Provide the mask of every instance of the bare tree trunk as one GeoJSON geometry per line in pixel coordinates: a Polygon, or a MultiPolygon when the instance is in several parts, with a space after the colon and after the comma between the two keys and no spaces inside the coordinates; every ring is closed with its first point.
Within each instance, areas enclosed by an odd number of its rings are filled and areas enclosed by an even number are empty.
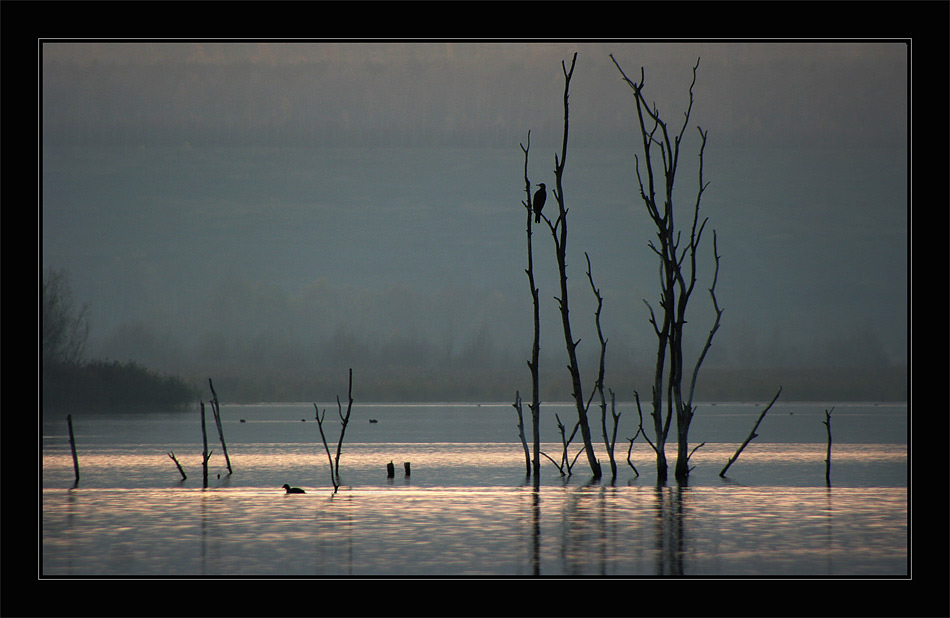
{"type": "Polygon", "coordinates": [[[825,476],[827,486],[831,487],[830,474],[831,458],[832,440],[832,436],[830,424],[831,414],[835,408],[833,407],[829,410],[825,410],[826,419],[822,423],[826,425],[827,440],[825,476]]]}
{"type": "Polygon", "coordinates": [[[343,414],[339,396],[337,396],[338,412],[341,422],[341,432],[338,442],[334,464],[334,470],[336,477],[337,485],[340,483],[339,462],[341,454],[341,450],[345,432],[348,425],[352,407],[354,401],[352,397],[352,368],[350,368],[348,375],[348,405],[345,415],[343,414]]]}
{"type": "Polygon", "coordinates": [[[532,401],[529,405],[532,419],[533,458],[533,470],[536,486],[539,482],[540,472],[540,403],[539,380],[539,353],[540,331],[539,306],[539,291],[535,284],[533,264],[532,229],[533,221],[532,186],[528,177],[528,160],[530,145],[530,130],[527,137],[527,146],[521,145],[524,155],[524,175],[526,195],[527,199],[523,203],[526,209],[527,267],[526,271],[533,304],[533,338],[531,359],[528,363],[532,379],[532,401]]]}
{"type": "Polygon", "coordinates": [[[567,216],[563,188],[563,177],[567,154],[569,119],[568,107],[570,81],[575,67],[577,55],[575,52],[569,71],[562,61],[562,68],[565,78],[565,84],[563,100],[564,110],[564,121],[562,147],[560,157],[555,154],[555,186],[554,194],[558,207],[558,216],[555,223],[544,217],[552,233],[554,240],[560,278],[560,297],[556,299],[559,305],[565,342],[569,360],[568,368],[571,376],[574,399],[585,452],[594,478],[600,478],[602,474],[601,467],[594,453],[583,390],[577,358],[576,349],[579,341],[573,338],[569,314],[566,254],[567,250],[567,216]]]}

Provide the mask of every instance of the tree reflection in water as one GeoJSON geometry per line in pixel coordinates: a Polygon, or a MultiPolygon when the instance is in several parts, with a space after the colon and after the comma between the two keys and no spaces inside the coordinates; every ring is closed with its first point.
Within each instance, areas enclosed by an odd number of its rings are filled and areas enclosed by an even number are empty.
{"type": "Polygon", "coordinates": [[[655,531],[656,575],[684,575],[683,559],[684,549],[684,490],[683,486],[667,487],[659,485],[654,489],[655,501],[653,506],[655,513],[655,531]]]}

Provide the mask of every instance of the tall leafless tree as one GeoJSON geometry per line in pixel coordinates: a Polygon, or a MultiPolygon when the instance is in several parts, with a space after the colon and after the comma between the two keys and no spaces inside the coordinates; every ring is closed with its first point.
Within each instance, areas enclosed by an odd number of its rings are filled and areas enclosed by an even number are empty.
{"type": "Polygon", "coordinates": [[[558,302],[569,363],[568,367],[572,381],[573,396],[575,403],[585,452],[594,478],[600,478],[602,474],[601,467],[595,456],[588,419],[588,406],[585,400],[577,358],[576,349],[579,342],[573,338],[569,312],[566,254],[568,236],[567,219],[563,183],[568,147],[569,125],[569,95],[570,83],[576,64],[577,54],[575,53],[569,70],[562,60],[562,70],[565,80],[563,99],[564,117],[562,144],[560,156],[555,153],[555,188],[553,192],[558,208],[557,220],[552,223],[548,217],[541,215],[549,227],[554,241],[560,281],[560,297],[556,298],[558,302]]]}
{"type": "Polygon", "coordinates": [[[628,78],[612,54],[611,59],[634,94],[642,144],[643,162],[636,156],[636,168],[641,198],[656,229],[658,244],[652,241],[648,244],[660,260],[660,315],[646,302],[657,339],[657,354],[652,391],[652,414],[656,440],[651,444],[656,452],[658,481],[665,481],[668,471],[665,449],[672,416],[676,418],[677,455],[675,477],[684,482],[689,474],[688,432],[695,410],[693,399],[698,373],[720,323],[722,311],[718,304],[715,292],[720,260],[714,230],[713,235],[714,274],[709,290],[715,314],[714,322],[689,376],[685,375],[683,346],[687,307],[697,282],[697,259],[703,232],[708,219],[699,217],[701,198],[708,184],[703,180],[703,157],[708,133],[698,127],[701,143],[699,149],[699,181],[685,237],[676,224],[673,192],[679,162],[681,142],[688,124],[694,100],[693,93],[699,61],[694,65],[692,81],[689,88],[689,101],[680,130],[673,135],[654,104],[648,103],[643,94],[644,72],[642,67],[639,82],[628,78]]]}

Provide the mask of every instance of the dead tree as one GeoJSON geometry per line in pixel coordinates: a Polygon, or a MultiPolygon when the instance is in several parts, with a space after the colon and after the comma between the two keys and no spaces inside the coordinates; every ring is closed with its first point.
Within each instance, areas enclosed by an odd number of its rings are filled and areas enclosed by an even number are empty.
{"type": "Polygon", "coordinates": [[[658,244],[650,241],[649,245],[660,261],[660,301],[661,315],[657,316],[649,302],[645,301],[657,339],[657,354],[652,391],[652,416],[654,426],[658,481],[665,481],[668,467],[665,450],[671,419],[675,414],[677,431],[677,458],[675,471],[676,479],[685,480],[689,473],[688,432],[695,410],[692,402],[699,370],[720,323],[722,312],[715,295],[720,260],[713,231],[713,248],[715,270],[709,291],[716,317],[689,377],[684,374],[684,356],[683,347],[686,310],[697,280],[697,256],[707,219],[699,216],[701,199],[707,184],[703,179],[703,157],[708,134],[698,127],[701,142],[699,152],[699,183],[684,244],[683,231],[676,226],[673,193],[682,140],[693,104],[693,93],[699,61],[695,64],[689,91],[689,102],[680,131],[673,135],[654,104],[650,106],[643,94],[644,79],[642,67],[639,83],[629,79],[611,54],[611,59],[634,94],[644,157],[642,171],[639,156],[635,157],[641,198],[656,229],[658,244]],[[654,158],[658,150],[661,168],[656,169],[654,158]]]}
{"type": "Polygon", "coordinates": [[[833,406],[830,410],[825,410],[826,419],[822,422],[826,427],[827,439],[825,477],[827,486],[831,487],[830,474],[831,456],[832,440],[832,436],[830,424],[831,414],[835,408],[833,406]]]}
{"type": "Polygon", "coordinates": [[[781,386],[772,400],[759,416],[757,421],[750,432],[748,436],[729,460],[719,474],[720,477],[724,477],[725,473],[729,468],[738,458],[740,454],[751,440],[757,437],[756,430],[769,410],[778,398],[782,390],[781,386]]]}
{"type": "MultiPolygon", "coordinates": [[[[529,405],[532,421],[533,459],[533,471],[536,485],[539,479],[540,471],[540,401],[539,378],[539,345],[540,339],[539,298],[539,291],[535,284],[533,264],[533,254],[532,239],[533,219],[532,186],[528,174],[528,161],[530,145],[530,130],[527,137],[527,145],[521,145],[524,155],[524,175],[526,199],[523,203],[526,209],[527,267],[525,271],[528,279],[533,306],[533,339],[531,357],[528,366],[531,373],[532,387],[532,399],[529,405]]],[[[522,440],[524,441],[523,426],[522,424],[522,440]]],[[[519,407],[519,420],[521,412],[519,407]]]]}
{"type": "Polygon", "coordinates": [[[566,162],[569,130],[569,87],[578,56],[575,52],[569,71],[562,60],[562,69],[565,79],[563,99],[564,117],[562,144],[560,156],[555,153],[555,184],[554,195],[558,208],[558,216],[553,224],[546,215],[540,215],[548,225],[554,240],[560,280],[560,297],[556,297],[559,307],[565,343],[569,361],[568,368],[572,382],[572,394],[575,404],[585,453],[594,478],[599,479],[602,475],[601,467],[595,456],[588,419],[588,408],[584,398],[584,393],[576,351],[579,341],[573,338],[569,312],[567,273],[567,242],[568,238],[567,215],[563,185],[564,171],[566,162]]]}
{"type": "Polygon", "coordinates": [[[225,441],[221,419],[219,402],[211,380],[209,377],[209,386],[212,394],[212,398],[210,402],[212,411],[216,425],[225,458],[226,464],[229,474],[233,473],[230,461],[225,441]]]}
{"type": "Polygon", "coordinates": [[[337,396],[338,412],[341,423],[341,430],[338,441],[335,458],[335,460],[331,455],[330,451],[323,428],[323,421],[326,413],[321,414],[315,402],[314,404],[318,426],[330,465],[331,479],[334,489],[334,494],[336,493],[340,485],[339,461],[341,456],[341,451],[345,433],[350,417],[353,402],[352,393],[352,368],[349,369],[348,392],[348,404],[345,415],[343,412],[339,396],[337,396]]]}

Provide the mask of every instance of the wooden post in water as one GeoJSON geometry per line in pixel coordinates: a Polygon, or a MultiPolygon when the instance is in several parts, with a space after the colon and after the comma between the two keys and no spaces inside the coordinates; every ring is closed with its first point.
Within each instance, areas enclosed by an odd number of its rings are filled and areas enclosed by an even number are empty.
{"type": "Polygon", "coordinates": [[[78,486],[80,478],[79,466],[75,441],[74,436],[71,414],[67,414],[67,419],[69,438],[74,466],[75,480],[75,485],[78,486]]]}
{"type": "Polygon", "coordinates": [[[394,464],[392,461],[387,464],[387,478],[394,478],[395,473],[395,469],[394,464]]]}

